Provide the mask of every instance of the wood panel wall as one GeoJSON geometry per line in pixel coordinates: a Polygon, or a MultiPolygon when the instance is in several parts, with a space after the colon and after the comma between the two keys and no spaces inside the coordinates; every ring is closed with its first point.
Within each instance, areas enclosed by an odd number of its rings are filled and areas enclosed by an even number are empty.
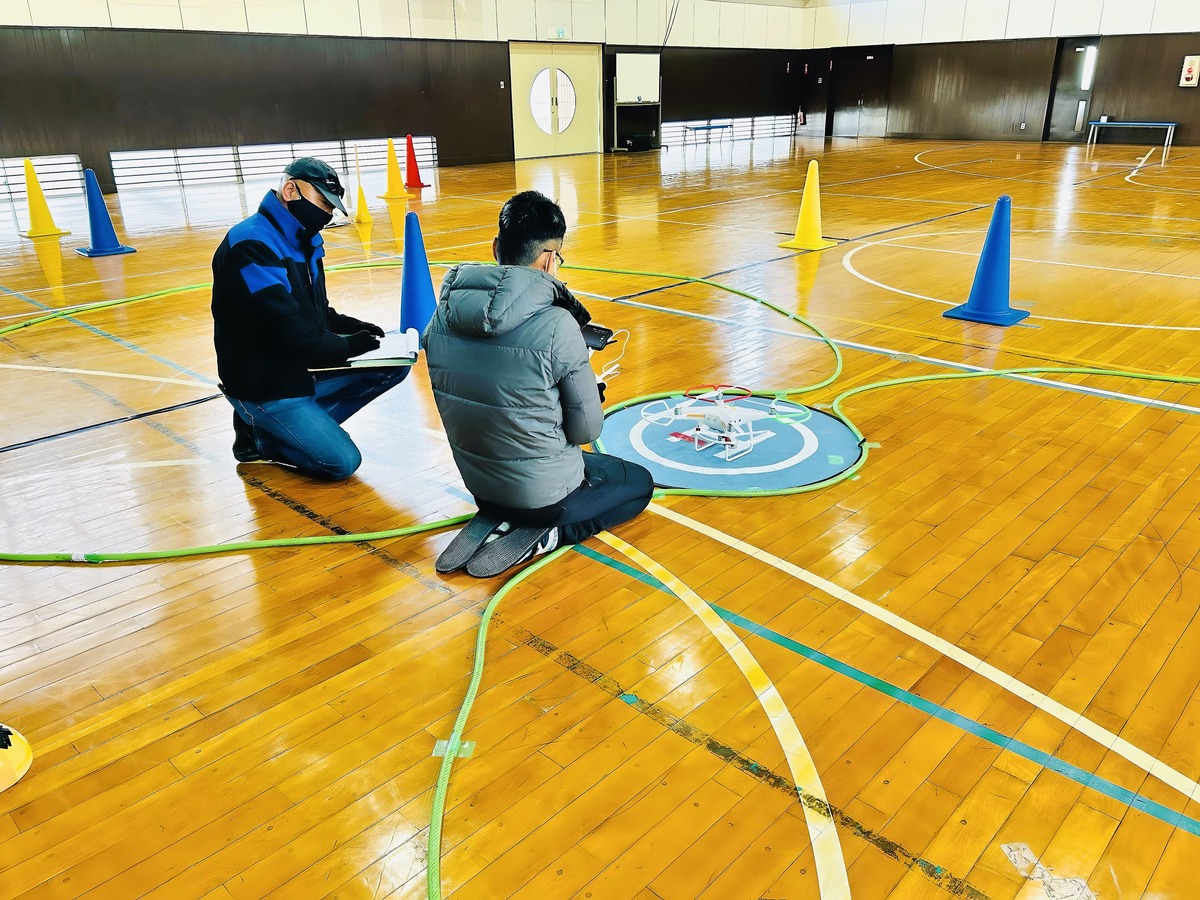
{"type": "Polygon", "coordinates": [[[0,154],[7,157],[77,152],[109,191],[113,189],[108,151],[382,137],[410,133],[436,136],[442,166],[513,159],[513,143],[507,43],[125,30],[0,27],[0,154]]]}
{"type": "MultiPolygon", "coordinates": [[[[1200,54],[1200,33],[1179,34],[1105,36],[1100,40],[1095,81],[1089,115],[1092,120],[1107,114],[1113,120],[1140,121],[1175,121],[1180,123],[1174,141],[1179,144],[1200,144],[1200,88],[1180,88],[1179,83],[1184,55],[1200,54]]],[[[1118,129],[1102,129],[1098,139],[1125,143],[1134,142],[1153,144],[1162,142],[1162,130],[1118,129]]]]}
{"type": "MultiPolygon", "coordinates": [[[[660,51],[660,72],[662,79],[662,118],[664,122],[717,118],[780,115],[795,115],[800,105],[804,62],[814,58],[814,51],[666,47],[660,51]]],[[[617,53],[647,52],[647,47],[606,45],[604,49],[604,134],[606,147],[612,143],[613,87],[617,53]]]]}
{"type": "MultiPolygon", "coordinates": [[[[137,30],[0,27],[0,155],[11,156],[75,153],[113,190],[109,151],[362,138],[411,133],[434,134],[443,166],[513,159],[508,44],[501,42],[298,36],[137,30]]],[[[892,70],[886,134],[921,138],[1040,140],[1049,104],[1057,39],[896,46],[892,70]]],[[[810,132],[824,131],[830,52],[669,47],[661,51],[665,121],[791,114],[804,104],[810,132]]],[[[1180,121],[1177,144],[1200,143],[1200,89],[1177,88],[1182,55],[1200,51],[1200,34],[1107,36],[1101,44],[1091,115],[1180,121]]],[[[617,52],[647,48],[605,47],[605,143],[612,134],[611,80],[617,52]]],[[[1133,133],[1106,133],[1105,139],[1133,139],[1133,133]]]]}
{"type": "Polygon", "coordinates": [[[896,46],[893,59],[891,95],[887,126],[888,136],[959,139],[1041,140],[1049,102],[1058,40],[1051,38],[993,42],[969,42],[896,46]]]}

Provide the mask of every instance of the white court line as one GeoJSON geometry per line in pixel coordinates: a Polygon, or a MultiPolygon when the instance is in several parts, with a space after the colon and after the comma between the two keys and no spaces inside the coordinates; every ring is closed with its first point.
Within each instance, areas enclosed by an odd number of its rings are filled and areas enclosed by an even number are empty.
{"type": "MultiPolygon", "coordinates": [[[[576,295],[596,298],[618,304],[755,331],[795,338],[824,345],[824,340],[815,334],[791,331],[698,313],[632,300],[616,299],[589,292],[576,291],[576,295]]],[[[1187,405],[1029,375],[1007,374],[1001,377],[1043,386],[1157,408],[1200,415],[1200,408],[1187,405]]],[[[900,354],[911,360],[954,370],[984,373],[997,371],[990,368],[955,362],[934,357],[914,354],[900,354]]],[[[839,347],[895,357],[898,351],[882,347],[839,339],[830,339],[839,347]]]]}
{"type": "MultiPolygon", "coordinates": [[[[909,291],[877,281],[860,272],[850,261],[859,252],[870,247],[890,245],[894,242],[922,237],[936,237],[951,234],[980,233],[969,231],[957,230],[943,232],[910,234],[891,239],[865,242],[846,253],[842,259],[843,267],[857,278],[883,290],[948,306],[957,306],[962,301],[949,301],[909,291]]],[[[1177,332],[1200,332],[1200,326],[1176,326],[1077,319],[1062,317],[1031,315],[1032,319],[1062,323],[1092,325],[1119,328],[1155,330],[1177,332]]],[[[1048,229],[1038,229],[1022,233],[1058,233],[1048,229]]],[[[1077,233],[1132,234],[1136,233],[1102,232],[1079,232],[1077,233]]],[[[1106,267],[1089,266],[1100,271],[1114,271],[1106,267]]],[[[1135,271],[1134,274],[1152,275],[1157,273],[1135,271]]],[[[1196,240],[1200,239],[1178,235],[1179,239],[1196,240]]],[[[1197,280],[1196,276],[1175,276],[1197,280]]],[[[1055,264],[1045,260],[1046,264],[1055,264]]]]}
{"type": "Polygon", "coordinates": [[[1147,161],[1157,148],[1152,147],[1138,162],[1135,168],[1130,173],[1126,175],[1124,180],[1131,184],[1138,184],[1131,179],[1138,174],[1142,167],[1146,165],[1147,161]]]}
{"type": "Polygon", "coordinates": [[[802,801],[802,807],[812,846],[820,896],[824,900],[851,897],[846,868],[835,823],[817,767],[791,713],[775,685],[749,649],[728,624],[707,603],[670,571],[635,547],[607,532],[601,532],[596,537],[629,559],[661,582],[684,603],[718,640],[751,687],[780,743],[797,790],[820,801],[816,810],[802,801]]]}
{"type": "Polygon", "coordinates": [[[851,606],[940,653],[1085,735],[1103,747],[1108,748],[1153,777],[1157,778],[1189,799],[1198,799],[1200,784],[1084,716],[958,647],[886,609],[788,561],[657,503],[651,503],[648,508],[655,513],[769,565],[851,606]]]}
{"type": "MultiPolygon", "coordinates": [[[[1153,271],[1128,269],[1117,267],[1074,263],[1062,261],[1012,256],[1010,260],[1038,264],[1149,276],[1173,278],[1200,282],[1200,276],[1153,271]]],[[[921,246],[899,243],[909,237],[924,236],[923,235],[908,235],[894,239],[887,239],[888,245],[921,251],[978,257],[979,251],[966,251],[935,247],[921,246]]],[[[864,245],[875,243],[884,243],[884,241],[863,241],[864,245]]],[[[942,232],[946,234],[953,233],[979,233],[977,232],[942,232]]],[[[1197,240],[1198,239],[1185,237],[1183,239],[1197,240]]],[[[1118,231],[1110,234],[1120,234],[1118,231]]]]}
{"type": "Polygon", "coordinates": [[[216,386],[216,382],[206,382],[191,380],[157,377],[114,372],[47,366],[36,366],[12,364],[0,364],[0,369],[27,370],[81,375],[85,375],[147,381],[158,383],[200,387],[210,389],[216,386]]]}

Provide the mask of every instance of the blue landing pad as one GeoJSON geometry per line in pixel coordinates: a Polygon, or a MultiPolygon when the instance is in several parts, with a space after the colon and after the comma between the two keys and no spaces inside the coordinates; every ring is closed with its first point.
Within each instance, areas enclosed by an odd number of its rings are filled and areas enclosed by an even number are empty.
{"type": "Polygon", "coordinates": [[[756,397],[725,398],[725,406],[757,414],[742,431],[731,453],[728,446],[708,442],[695,428],[706,408],[713,409],[713,403],[698,397],[683,411],[692,415],[672,415],[691,398],[678,396],[662,401],[650,401],[616,411],[606,418],[602,440],[596,443],[596,449],[646,466],[659,487],[714,491],[780,491],[819,483],[846,471],[858,461],[862,452],[857,437],[844,422],[830,414],[787,401],[756,397]],[[749,442],[753,448],[748,452],[740,452],[749,442]]]}

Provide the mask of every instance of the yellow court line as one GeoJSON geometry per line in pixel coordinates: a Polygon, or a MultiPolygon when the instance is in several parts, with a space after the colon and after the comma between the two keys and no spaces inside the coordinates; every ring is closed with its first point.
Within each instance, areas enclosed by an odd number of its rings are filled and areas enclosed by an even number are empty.
{"type": "Polygon", "coordinates": [[[1084,716],[947,641],[893,613],[819,576],[761,549],[656,503],[651,503],[648,508],[654,513],[700,533],[788,574],[850,605],[939,652],[1022,699],[1119,755],[1148,774],[1160,780],[1190,799],[1200,799],[1200,784],[1084,716]]]}
{"type": "Polygon", "coordinates": [[[208,382],[104,371],[47,366],[37,366],[10,364],[0,364],[0,369],[7,369],[37,371],[107,377],[137,380],[149,381],[158,383],[200,387],[210,389],[216,386],[215,382],[208,382]]]}
{"type": "Polygon", "coordinates": [[[815,763],[790,712],[777,689],[751,652],[723,619],[696,593],[660,564],[636,548],[607,532],[601,532],[597,538],[628,558],[662,583],[684,602],[721,643],[750,684],[782,746],[794,783],[800,791],[819,800],[819,804],[801,803],[813,848],[821,900],[850,897],[847,872],[834,821],[815,763]]]}

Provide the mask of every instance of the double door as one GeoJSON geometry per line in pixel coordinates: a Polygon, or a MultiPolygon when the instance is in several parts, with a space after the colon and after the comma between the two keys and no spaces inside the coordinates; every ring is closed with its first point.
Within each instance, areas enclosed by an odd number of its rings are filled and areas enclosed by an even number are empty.
{"type": "Polygon", "coordinates": [[[892,61],[892,47],[877,47],[838,48],[833,52],[831,68],[830,105],[831,114],[827,119],[827,135],[837,137],[883,137],[886,132],[892,61]]]}
{"type": "Polygon", "coordinates": [[[514,141],[514,154],[516,159],[601,152],[601,49],[599,45],[578,44],[512,43],[510,47],[510,67],[514,141]]]}

